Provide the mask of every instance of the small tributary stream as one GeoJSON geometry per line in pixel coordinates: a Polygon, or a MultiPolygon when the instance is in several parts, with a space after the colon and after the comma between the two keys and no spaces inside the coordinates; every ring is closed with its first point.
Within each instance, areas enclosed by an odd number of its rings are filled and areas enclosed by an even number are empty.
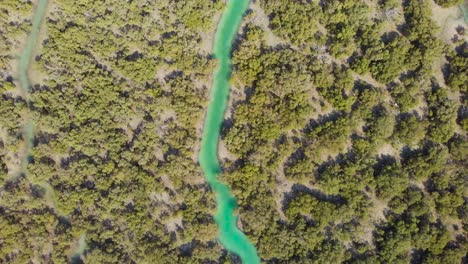
{"type": "MultiPolygon", "coordinates": [[[[20,85],[28,104],[28,109],[30,106],[29,94],[31,86],[28,74],[33,55],[33,51],[36,46],[41,25],[44,16],[47,10],[48,0],[39,0],[36,7],[32,22],[31,32],[27,38],[19,58],[19,65],[18,70],[20,85]]],[[[20,173],[27,174],[27,166],[29,161],[29,157],[33,143],[34,137],[34,125],[32,120],[27,120],[27,123],[23,127],[22,135],[25,142],[25,146],[22,154],[23,156],[20,168],[20,173]]]]}

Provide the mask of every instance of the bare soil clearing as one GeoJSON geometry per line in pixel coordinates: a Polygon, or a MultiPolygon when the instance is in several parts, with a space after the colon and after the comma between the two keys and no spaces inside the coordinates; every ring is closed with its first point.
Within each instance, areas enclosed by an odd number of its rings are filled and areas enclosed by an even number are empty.
{"type": "MultiPolygon", "coordinates": [[[[464,20],[463,14],[461,12],[460,7],[456,6],[448,8],[444,8],[438,5],[431,1],[431,6],[432,10],[433,18],[436,22],[440,28],[440,37],[448,43],[450,43],[452,39],[455,35],[458,35],[456,29],[460,26],[465,27],[467,26],[464,20]]],[[[468,37],[465,33],[465,36],[460,36],[466,41],[468,41],[468,37]]]]}

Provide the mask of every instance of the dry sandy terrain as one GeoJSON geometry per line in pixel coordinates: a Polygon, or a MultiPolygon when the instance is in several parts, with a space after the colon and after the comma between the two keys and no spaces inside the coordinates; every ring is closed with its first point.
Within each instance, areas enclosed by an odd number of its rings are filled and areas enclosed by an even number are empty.
{"type": "MultiPolygon", "coordinates": [[[[467,28],[467,26],[461,13],[461,11],[458,6],[448,8],[444,8],[439,6],[432,2],[431,1],[431,6],[432,10],[433,18],[436,22],[440,28],[440,37],[446,41],[446,42],[450,42],[453,37],[457,35],[456,28],[460,26],[467,28]]],[[[462,37],[468,41],[468,37],[466,35],[462,37]]]]}

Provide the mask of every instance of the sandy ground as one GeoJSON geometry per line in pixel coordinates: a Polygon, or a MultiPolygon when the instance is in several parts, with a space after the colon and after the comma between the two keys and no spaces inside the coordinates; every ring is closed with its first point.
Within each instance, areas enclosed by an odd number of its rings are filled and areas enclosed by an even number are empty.
{"type": "Polygon", "coordinates": [[[177,232],[177,228],[179,227],[183,227],[182,220],[182,216],[178,216],[174,218],[172,218],[170,219],[165,222],[165,225],[168,231],[171,232],[177,232]]]}
{"type": "Polygon", "coordinates": [[[398,159],[399,159],[399,151],[390,145],[390,144],[385,143],[380,146],[379,147],[377,155],[380,156],[385,155],[392,156],[398,159]]]}
{"type": "Polygon", "coordinates": [[[287,219],[283,211],[283,207],[285,195],[290,192],[291,192],[293,184],[286,177],[284,173],[284,163],[286,159],[282,162],[281,162],[277,169],[275,174],[275,178],[276,182],[275,187],[273,194],[276,205],[276,210],[278,213],[281,219],[285,220],[287,219]]]}
{"type": "Polygon", "coordinates": [[[233,154],[229,152],[225,144],[224,140],[220,140],[218,146],[218,155],[220,160],[222,161],[226,159],[231,161],[236,160],[236,158],[233,154]]]}
{"type": "MultiPolygon", "coordinates": [[[[214,38],[216,31],[216,27],[215,27],[209,32],[200,32],[200,35],[202,39],[202,42],[200,46],[200,50],[207,55],[212,54],[213,47],[214,43],[214,38]]],[[[222,13],[220,12],[214,16],[214,21],[217,21],[214,23],[216,26],[221,18],[222,13]]]]}
{"type": "MultiPolygon", "coordinates": [[[[440,28],[440,37],[448,43],[451,42],[452,38],[457,35],[456,28],[460,26],[467,28],[467,24],[464,21],[463,15],[457,6],[448,8],[444,8],[438,5],[431,1],[431,6],[433,18],[436,22],[440,28]]],[[[461,37],[468,41],[468,36],[466,35],[461,37]]]]}
{"type": "Polygon", "coordinates": [[[418,103],[414,109],[412,110],[416,111],[417,114],[422,117],[423,115],[424,117],[427,111],[427,102],[422,97],[422,95],[420,95],[418,99],[418,103]]]}
{"type": "Polygon", "coordinates": [[[386,221],[385,212],[388,208],[387,203],[381,200],[377,199],[377,197],[371,193],[365,192],[370,199],[373,205],[371,212],[368,219],[361,223],[361,228],[358,234],[359,238],[371,244],[373,243],[373,233],[375,230],[373,226],[379,222],[386,221]]]}
{"type": "Polygon", "coordinates": [[[270,46],[276,46],[280,44],[285,43],[285,41],[280,38],[273,33],[269,27],[269,20],[267,16],[264,11],[257,3],[251,2],[250,5],[250,9],[254,12],[254,16],[252,20],[253,23],[263,29],[263,30],[266,34],[266,44],[270,46]]]}

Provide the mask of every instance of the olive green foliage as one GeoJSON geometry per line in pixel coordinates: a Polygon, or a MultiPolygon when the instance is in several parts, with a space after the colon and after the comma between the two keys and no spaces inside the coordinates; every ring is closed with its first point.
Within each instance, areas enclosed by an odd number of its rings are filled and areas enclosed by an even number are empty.
{"type": "MultiPolygon", "coordinates": [[[[170,7],[178,10],[177,12],[177,16],[188,28],[197,29],[210,29],[210,25],[212,25],[212,20],[213,16],[217,10],[222,8],[221,1],[173,1],[175,2],[167,1],[161,1],[161,3],[166,3],[170,7]]],[[[164,15],[171,15],[166,8],[164,15]]]]}
{"type": "Polygon", "coordinates": [[[418,104],[418,100],[417,96],[420,91],[420,84],[415,82],[413,79],[405,79],[400,83],[396,84],[395,86],[391,88],[390,93],[396,104],[402,112],[407,112],[414,108],[418,104]]]}
{"type": "Polygon", "coordinates": [[[373,50],[374,54],[369,54],[370,59],[371,61],[369,67],[372,74],[376,79],[382,82],[387,83],[395,79],[400,71],[402,66],[405,62],[407,56],[410,49],[410,44],[408,40],[401,36],[397,36],[392,40],[384,45],[383,50],[373,50]]]}
{"type": "MultiPolygon", "coordinates": [[[[437,37],[437,27],[432,17],[429,1],[375,1],[375,6],[363,1],[324,1],[317,9],[316,2],[304,1],[288,2],[262,1],[258,4],[269,18],[269,28],[258,22],[259,14],[249,15],[241,32],[241,39],[233,51],[232,107],[223,129],[223,142],[229,155],[224,154],[225,180],[240,199],[239,211],[244,231],[257,247],[260,257],[267,263],[434,263],[441,260],[460,262],[467,245],[462,229],[466,222],[463,218],[466,195],[460,191],[467,185],[460,182],[464,169],[466,136],[457,127],[458,91],[463,91],[463,84],[458,88],[440,78],[434,78],[434,62],[448,56],[449,76],[464,70],[459,62],[450,65],[455,53],[437,37]],[[390,18],[385,20],[371,14],[391,9],[403,10],[400,25],[390,18]],[[281,43],[271,42],[273,34],[281,43]],[[458,222],[456,229],[451,225],[453,219],[458,222]],[[309,29],[303,26],[308,21],[309,29]],[[302,12],[314,8],[310,13],[302,12]]],[[[463,114],[458,120],[462,124],[463,114]]]]}
{"type": "Polygon", "coordinates": [[[352,131],[352,124],[350,121],[348,116],[344,116],[336,119],[327,121],[310,129],[310,132],[306,133],[307,137],[314,141],[313,146],[314,147],[310,147],[312,151],[318,154],[323,153],[336,153],[343,152],[348,138],[352,131]]]}
{"type": "Polygon", "coordinates": [[[402,114],[397,122],[396,128],[393,136],[395,140],[401,143],[408,145],[414,145],[418,143],[425,137],[427,124],[428,122],[425,120],[421,120],[418,116],[411,114],[402,114]]]}
{"type": "MultiPolygon", "coordinates": [[[[467,251],[466,226],[467,190],[466,41],[444,42],[433,16],[430,0],[392,0],[270,1],[251,2],[256,6],[247,12],[233,47],[230,104],[222,129],[219,155],[222,169],[220,177],[231,189],[238,202],[239,226],[256,247],[264,263],[461,263],[467,251]]],[[[44,29],[30,71],[32,86],[29,107],[18,86],[15,59],[30,28],[34,4],[17,0],[0,1],[0,263],[236,263],[237,259],[224,250],[217,240],[217,228],[212,217],[215,213],[215,198],[204,181],[197,161],[203,118],[216,61],[208,49],[225,1],[146,1],[87,1],[53,0],[43,24],[44,29]],[[24,129],[27,120],[34,121],[36,133],[31,153],[25,152],[24,129]],[[19,161],[30,155],[27,175],[17,174],[19,161]]],[[[456,3],[435,1],[443,6],[456,3]]]]}
{"type": "Polygon", "coordinates": [[[449,73],[447,82],[452,89],[458,90],[462,92],[468,92],[468,58],[466,52],[455,53],[450,57],[449,64],[449,73]]]}
{"type": "MultiPolygon", "coordinates": [[[[318,86],[318,90],[322,96],[330,102],[335,109],[339,110],[343,110],[349,112],[351,107],[355,100],[355,98],[350,93],[354,85],[354,81],[351,74],[351,70],[350,70],[343,67],[339,69],[335,68],[333,71],[334,80],[333,85],[324,87],[318,86]]],[[[318,81],[316,85],[320,85],[318,81]]]]}
{"type": "Polygon", "coordinates": [[[366,133],[371,140],[374,141],[382,140],[386,140],[393,135],[394,128],[395,124],[395,117],[390,111],[385,108],[378,107],[373,114],[368,120],[368,125],[366,128],[366,133]]]}
{"type": "Polygon", "coordinates": [[[268,1],[262,1],[261,5],[268,13],[271,18],[270,25],[274,33],[296,45],[300,45],[312,42],[318,29],[317,24],[321,14],[318,2],[299,2],[270,0],[268,1]]]}
{"type": "Polygon", "coordinates": [[[410,181],[408,174],[402,169],[401,165],[395,162],[391,162],[390,164],[385,164],[380,168],[378,174],[377,172],[375,176],[376,192],[378,197],[385,199],[390,199],[401,194],[409,185],[410,181]]]}
{"type": "Polygon", "coordinates": [[[443,171],[446,163],[448,155],[448,151],[446,147],[442,145],[431,145],[422,150],[418,150],[409,157],[406,162],[406,170],[411,174],[409,175],[413,177],[418,180],[426,179],[430,176],[435,173],[439,173],[443,171]]]}
{"type": "Polygon", "coordinates": [[[457,103],[447,97],[447,91],[439,87],[437,87],[432,91],[427,94],[427,99],[429,107],[428,120],[429,118],[429,128],[428,135],[434,142],[445,143],[452,137],[455,131],[456,125],[455,121],[457,116],[457,103]]]}
{"type": "Polygon", "coordinates": [[[441,40],[436,37],[434,33],[438,30],[438,27],[431,16],[430,2],[426,0],[421,1],[417,0],[409,0],[404,7],[404,13],[407,25],[406,26],[406,34],[413,47],[409,50],[411,55],[408,59],[407,63],[411,70],[413,67],[415,70],[424,74],[429,74],[432,69],[431,62],[436,58],[440,57],[443,50],[443,45],[441,40]]]}
{"type": "MultiPolygon", "coordinates": [[[[213,68],[212,58],[201,48],[202,34],[209,34],[214,31],[214,16],[220,13],[220,2],[191,1],[183,4],[179,1],[133,1],[125,4],[117,1],[105,3],[61,0],[53,2],[43,25],[47,29],[42,37],[31,71],[35,75],[31,96],[31,116],[37,128],[28,175],[9,180],[5,173],[13,174],[14,158],[3,158],[21,151],[21,116],[26,117],[24,99],[15,90],[14,69],[2,72],[0,120],[1,128],[10,134],[1,143],[0,239],[0,262],[22,263],[33,262],[67,263],[79,260],[85,263],[190,263],[226,260],[216,239],[217,229],[212,217],[215,204],[194,157],[193,150],[199,137],[196,127],[200,121],[207,99],[206,85],[213,68]],[[82,236],[84,240],[84,251],[79,251],[78,242],[82,236]]],[[[8,7],[9,17],[32,17],[31,5],[22,4],[28,12],[10,1],[0,4],[2,9],[8,7]]],[[[2,41],[21,39],[27,34],[27,24],[20,19],[17,31],[2,37],[2,41]]],[[[14,46],[11,51],[2,49],[2,66],[5,58],[13,59],[13,50],[19,50],[19,45],[14,46]]],[[[2,25],[2,30],[14,28],[2,25]]]]}
{"type": "Polygon", "coordinates": [[[449,7],[458,5],[463,3],[465,1],[461,0],[435,0],[435,2],[439,5],[443,7],[449,7]]]}
{"type": "Polygon", "coordinates": [[[331,1],[324,2],[323,13],[323,19],[320,23],[324,24],[328,32],[328,39],[330,43],[330,47],[329,50],[332,55],[340,58],[350,56],[357,47],[355,37],[362,28],[368,26],[370,22],[369,17],[369,7],[363,1],[341,0],[333,0],[331,1]]]}

